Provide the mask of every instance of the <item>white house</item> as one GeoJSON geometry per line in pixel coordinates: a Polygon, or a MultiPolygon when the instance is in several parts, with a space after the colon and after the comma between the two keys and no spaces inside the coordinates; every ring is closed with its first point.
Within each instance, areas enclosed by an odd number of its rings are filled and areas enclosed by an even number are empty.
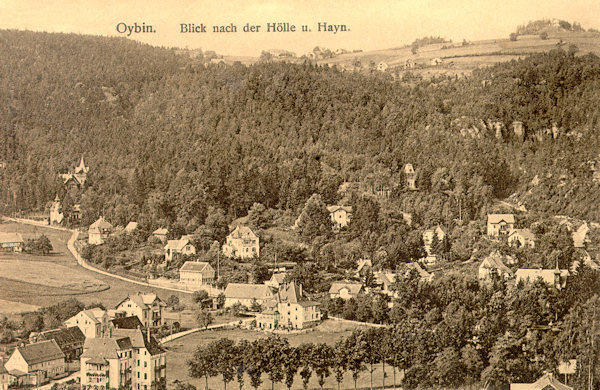
{"type": "Polygon", "coordinates": [[[20,233],[8,233],[0,232],[0,252],[22,252],[24,248],[24,241],[20,233]]]}
{"type": "Polygon", "coordinates": [[[158,239],[162,242],[165,243],[167,242],[167,238],[168,230],[167,228],[157,228],[152,234],[152,236],[158,239]]]}
{"type": "Polygon", "coordinates": [[[255,317],[259,328],[267,330],[273,330],[279,327],[291,329],[304,329],[318,324],[321,320],[320,303],[309,300],[303,295],[302,286],[291,282],[281,286],[279,291],[272,301],[266,304],[268,308],[255,317]]]}
{"type": "Polygon", "coordinates": [[[226,298],[224,306],[229,307],[238,302],[249,308],[252,304],[255,301],[262,306],[275,296],[269,287],[263,284],[228,283],[224,293],[226,298]]]}
{"type": "Polygon", "coordinates": [[[330,214],[331,219],[334,224],[334,230],[339,230],[339,229],[347,226],[350,221],[352,213],[352,206],[340,206],[334,205],[332,206],[328,206],[327,208],[330,214]]]}
{"type": "Polygon", "coordinates": [[[577,248],[585,248],[586,244],[590,242],[590,241],[588,237],[589,228],[587,223],[583,223],[576,231],[572,233],[572,237],[574,245],[577,248]]]}
{"type": "Polygon", "coordinates": [[[158,390],[159,384],[166,385],[166,367],[167,361],[166,352],[154,338],[148,333],[144,334],[140,329],[115,329],[111,336],[119,338],[128,337],[131,342],[133,354],[132,355],[132,389],[158,390]]]}
{"type": "Polygon", "coordinates": [[[54,340],[50,340],[31,344],[28,344],[16,347],[5,364],[5,368],[12,374],[18,376],[25,374],[26,379],[23,381],[27,384],[39,385],[49,379],[52,379],[65,373],[65,355],[54,340]],[[33,374],[33,378],[29,374],[33,374]]]}
{"type": "Polygon", "coordinates": [[[270,280],[264,282],[264,284],[276,290],[279,290],[280,284],[281,286],[284,282],[285,278],[287,275],[286,273],[273,273],[270,280]]]}
{"type": "Polygon", "coordinates": [[[67,327],[78,327],[84,335],[86,339],[100,337],[103,335],[110,318],[107,312],[99,308],[95,308],[81,311],[74,316],[66,320],[64,323],[67,327]]]}
{"type": "Polygon", "coordinates": [[[424,231],[422,237],[424,245],[424,248],[428,256],[432,256],[431,247],[433,240],[434,235],[438,236],[437,237],[438,241],[444,240],[446,234],[444,230],[438,225],[432,229],[428,229],[424,231]]]}
{"type": "Polygon", "coordinates": [[[377,66],[377,70],[383,72],[385,72],[389,67],[389,65],[387,63],[383,62],[379,62],[377,66]]]}
{"type": "Polygon", "coordinates": [[[91,225],[88,230],[88,244],[96,244],[98,245],[103,244],[105,239],[107,239],[114,230],[113,226],[102,217],[101,217],[91,225]]]}
{"type": "Polygon", "coordinates": [[[515,274],[516,278],[516,284],[522,281],[525,283],[532,283],[539,279],[540,279],[550,287],[553,287],[559,290],[564,289],[566,286],[567,279],[569,275],[569,270],[551,269],[518,269],[515,274]]]}
{"type": "Polygon", "coordinates": [[[408,163],[407,165],[406,163],[403,169],[406,182],[406,185],[409,190],[416,190],[416,173],[412,164],[408,163]]]}
{"type": "Polygon", "coordinates": [[[515,229],[509,233],[508,240],[509,245],[514,246],[521,248],[527,247],[530,248],[535,248],[535,235],[528,229],[515,229]]]}
{"type": "Polygon", "coordinates": [[[55,199],[50,206],[49,221],[50,224],[61,224],[64,218],[64,214],[62,212],[62,205],[60,200],[57,194],[55,199]]]}
{"type": "Polygon", "coordinates": [[[237,226],[234,231],[229,234],[226,239],[226,242],[223,246],[222,250],[224,254],[229,257],[245,259],[250,259],[259,256],[260,252],[259,245],[259,238],[248,226],[237,226]]]}
{"type": "Polygon", "coordinates": [[[338,282],[333,282],[330,288],[329,293],[331,299],[340,298],[346,300],[352,298],[357,298],[360,293],[364,291],[364,287],[362,283],[352,282],[346,282],[340,281],[338,282]]]}
{"type": "Polygon", "coordinates": [[[502,260],[502,255],[498,252],[493,252],[485,258],[482,262],[479,267],[478,274],[478,278],[481,283],[487,283],[491,282],[493,273],[497,275],[501,278],[505,280],[512,278],[514,275],[512,271],[506,266],[502,260]]]}
{"type": "Polygon", "coordinates": [[[128,388],[133,389],[132,385],[133,361],[133,347],[129,337],[109,337],[105,338],[98,338],[86,339],[84,346],[84,351],[80,359],[80,378],[82,390],[105,389],[113,389],[128,388]]]}
{"type": "Polygon", "coordinates": [[[129,296],[116,305],[116,310],[119,311],[124,312],[126,316],[137,316],[144,326],[145,327],[155,327],[163,324],[163,309],[168,305],[154,293],[137,293],[137,294],[129,296]]]}
{"type": "Polygon", "coordinates": [[[202,262],[186,261],[183,266],[179,270],[180,279],[179,280],[181,284],[185,285],[185,287],[191,288],[205,286],[211,283],[215,280],[215,269],[207,262],[202,262]]]}
{"type": "Polygon", "coordinates": [[[515,219],[513,214],[489,214],[487,217],[487,235],[492,237],[496,237],[502,235],[509,234],[514,228],[515,219]]]}
{"type": "Polygon", "coordinates": [[[196,249],[191,243],[188,239],[180,239],[178,240],[168,240],[164,248],[165,254],[165,259],[168,263],[180,256],[196,254],[196,249]]]}

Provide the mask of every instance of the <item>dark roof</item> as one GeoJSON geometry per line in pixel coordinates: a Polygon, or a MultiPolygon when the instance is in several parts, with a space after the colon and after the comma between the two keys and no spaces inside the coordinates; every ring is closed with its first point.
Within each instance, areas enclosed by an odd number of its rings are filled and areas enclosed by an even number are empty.
{"type": "Polygon", "coordinates": [[[128,337],[131,343],[134,348],[146,348],[151,355],[155,355],[166,352],[151,335],[149,339],[140,329],[114,329],[113,335],[117,337],[128,337]]]}
{"type": "Polygon", "coordinates": [[[40,336],[43,340],[55,340],[58,345],[62,349],[63,346],[74,343],[79,343],[83,344],[85,340],[85,337],[79,327],[75,326],[67,328],[52,330],[41,333],[40,336]]]}
{"type": "Polygon", "coordinates": [[[49,340],[17,347],[16,351],[19,351],[23,358],[29,365],[65,358],[65,354],[61,350],[58,345],[54,340],[49,340]]]}
{"type": "Polygon", "coordinates": [[[137,316],[131,316],[127,317],[116,318],[110,321],[111,325],[118,329],[136,329],[140,328],[141,329],[143,325],[137,316]]]}

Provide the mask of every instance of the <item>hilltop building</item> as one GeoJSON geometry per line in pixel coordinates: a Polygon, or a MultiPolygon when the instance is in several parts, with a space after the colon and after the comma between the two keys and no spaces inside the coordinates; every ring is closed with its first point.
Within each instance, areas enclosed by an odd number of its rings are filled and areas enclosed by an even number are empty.
{"type": "Polygon", "coordinates": [[[527,247],[530,248],[535,248],[535,235],[528,229],[515,229],[508,235],[508,241],[509,245],[514,246],[521,248],[527,247]]]}
{"type": "Polygon", "coordinates": [[[75,189],[79,190],[83,189],[87,180],[87,175],[89,171],[89,167],[85,165],[84,160],[82,155],[79,165],[75,167],[73,171],[66,174],[61,174],[60,176],[63,180],[63,185],[69,189],[75,189]]]}
{"type": "Polygon", "coordinates": [[[491,237],[497,237],[501,235],[507,235],[514,229],[515,219],[513,214],[489,214],[487,217],[487,235],[491,237]]]}
{"type": "Polygon", "coordinates": [[[164,248],[165,254],[164,254],[166,263],[169,263],[175,259],[179,258],[183,256],[191,255],[196,254],[196,249],[191,243],[189,239],[182,239],[176,240],[168,240],[164,248]]]}
{"type": "Polygon", "coordinates": [[[328,206],[327,208],[330,214],[331,219],[334,224],[334,231],[338,231],[342,228],[347,226],[350,221],[352,213],[352,206],[340,206],[334,205],[332,206],[328,206]]]}
{"type": "Polygon", "coordinates": [[[532,283],[539,279],[541,279],[545,284],[558,290],[564,289],[566,286],[567,279],[569,275],[569,270],[562,270],[558,269],[518,269],[515,274],[516,278],[516,284],[522,281],[525,283],[532,283]]]}
{"type": "Polygon", "coordinates": [[[406,187],[410,190],[416,190],[416,173],[412,164],[408,163],[410,164],[405,164],[404,169],[404,174],[406,182],[406,187]]]}

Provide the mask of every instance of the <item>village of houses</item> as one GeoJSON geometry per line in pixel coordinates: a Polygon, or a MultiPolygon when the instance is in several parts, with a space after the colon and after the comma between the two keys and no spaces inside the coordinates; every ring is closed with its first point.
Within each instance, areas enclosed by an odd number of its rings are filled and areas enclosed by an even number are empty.
{"type": "MultiPolygon", "coordinates": [[[[65,321],[61,328],[31,333],[28,340],[22,340],[0,360],[0,390],[16,387],[49,385],[58,378],[75,378],[83,390],[126,388],[137,390],[153,390],[165,387],[168,368],[165,349],[152,331],[168,322],[166,297],[149,292],[126,295],[115,307],[107,309],[95,308],[83,310],[65,321]]],[[[430,282],[444,271],[431,247],[434,241],[443,241],[447,233],[445,226],[437,225],[422,231],[422,240],[426,256],[418,261],[410,262],[401,270],[377,269],[368,257],[359,260],[346,279],[332,281],[328,294],[311,296],[304,291],[302,284],[288,278],[288,272],[295,265],[282,259],[279,265],[269,269],[272,277],[263,283],[230,283],[223,289],[217,288],[218,271],[209,262],[193,260],[185,261],[178,271],[178,280],[146,280],[150,284],[186,292],[206,291],[212,300],[211,306],[216,307],[219,296],[224,298],[222,305],[226,308],[236,306],[241,307],[254,319],[249,326],[255,332],[300,332],[318,326],[327,315],[322,309],[322,301],[329,299],[354,300],[362,294],[383,294],[393,297],[395,280],[404,273],[415,272],[423,284],[430,282]],[[374,285],[368,286],[365,279],[369,273],[376,279],[374,285]]],[[[483,284],[499,278],[515,286],[542,280],[550,289],[563,290],[579,264],[573,264],[570,269],[551,268],[545,269],[515,268],[516,259],[493,251],[478,263],[477,279],[483,284]]],[[[536,237],[529,228],[515,228],[518,217],[510,213],[487,215],[485,236],[489,239],[506,242],[509,246],[536,249],[536,237]]],[[[247,225],[239,224],[233,227],[219,251],[224,258],[248,261],[259,257],[261,249],[260,235],[247,225]]],[[[193,256],[199,251],[193,244],[193,235],[183,235],[176,239],[168,239],[169,231],[165,225],[153,231],[150,239],[160,243],[164,264],[172,263],[175,259],[193,256]]],[[[114,226],[102,216],[87,228],[87,235],[82,235],[83,244],[102,246],[110,236],[133,233],[138,227],[137,221],[130,221],[125,228],[114,226]]],[[[572,231],[573,246],[584,253],[583,260],[589,266],[598,270],[598,265],[587,250],[596,246],[589,238],[590,229],[598,229],[597,224],[571,220],[566,217],[556,217],[572,231]]],[[[334,232],[338,232],[352,223],[353,207],[342,204],[328,206],[334,232]]],[[[0,233],[0,251],[18,255],[24,248],[24,238],[17,232],[0,233]]],[[[89,170],[82,157],[79,164],[71,173],[61,175],[67,188],[83,188],[89,170]]],[[[64,219],[58,195],[49,208],[49,225],[60,226],[64,219]]],[[[414,168],[408,163],[404,169],[408,189],[416,190],[414,168]]],[[[573,362],[563,366],[563,374],[574,374],[573,362]]],[[[564,389],[551,380],[541,378],[551,386],[543,389],[564,389]]],[[[81,207],[75,203],[72,212],[76,219],[81,207]]]]}

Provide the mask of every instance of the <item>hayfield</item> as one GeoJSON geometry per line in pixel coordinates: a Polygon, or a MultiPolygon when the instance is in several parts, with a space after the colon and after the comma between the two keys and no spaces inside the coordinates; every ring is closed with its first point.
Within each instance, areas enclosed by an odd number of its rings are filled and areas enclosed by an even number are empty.
{"type": "Polygon", "coordinates": [[[34,305],[30,305],[17,302],[13,302],[5,300],[0,299],[0,314],[5,315],[13,314],[17,313],[34,311],[39,308],[34,305]]]}
{"type": "MultiPolygon", "coordinates": [[[[204,388],[204,379],[191,378],[188,373],[187,363],[197,346],[206,345],[221,338],[228,338],[237,342],[243,339],[251,341],[261,338],[268,337],[269,333],[239,329],[218,329],[198,332],[166,344],[168,365],[167,376],[168,388],[174,388],[173,381],[177,380],[193,384],[199,388],[204,388]]],[[[360,326],[331,320],[326,320],[312,331],[300,334],[286,334],[280,335],[287,339],[292,346],[298,346],[303,343],[325,343],[332,345],[340,339],[349,335],[360,326]]],[[[357,384],[358,388],[368,388],[370,384],[370,374],[366,371],[360,374],[357,384]]],[[[382,387],[383,371],[381,365],[378,365],[373,375],[374,386],[382,387]]],[[[346,373],[341,388],[346,389],[355,388],[351,373],[346,373]]],[[[222,388],[223,384],[220,377],[209,378],[209,388],[222,388]]],[[[326,381],[324,388],[338,388],[333,373],[326,381]]],[[[391,386],[393,377],[392,369],[386,365],[386,385],[391,386]]],[[[271,384],[267,376],[263,374],[263,383],[259,389],[271,389],[271,384]]],[[[292,389],[302,389],[302,379],[297,374],[292,389]]],[[[317,377],[313,374],[309,383],[309,388],[319,388],[317,377]]],[[[275,384],[275,389],[287,389],[283,383],[275,384]]],[[[249,388],[249,378],[245,377],[244,388],[249,388]]],[[[236,380],[227,385],[238,389],[236,380]]],[[[402,377],[397,371],[397,381],[402,377]]]]}
{"type": "Polygon", "coordinates": [[[66,243],[71,236],[71,232],[30,225],[11,222],[1,222],[0,227],[0,232],[18,232],[22,234],[24,239],[37,237],[41,234],[46,235],[50,240],[54,249],[49,256],[22,253],[16,254],[0,254],[0,265],[7,261],[19,261],[27,265],[30,271],[29,275],[19,275],[13,270],[6,276],[0,274],[0,299],[8,301],[28,304],[38,306],[48,306],[73,296],[85,304],[100,302],[107,307],[113,307],[128,295],[138,292],[154,292],[164,299],[173,294],[179,297],[183,304],[191,302],[191,294],[173,292],[158,288],[131,283],[96,273],[79,266],[67,248],[66,243]],[[110,288],[100,291],[94,288],[88,289],[94,285],[105,285],[110,288]],[[92,281],[91,285],[83,281],[92,281]]]}

